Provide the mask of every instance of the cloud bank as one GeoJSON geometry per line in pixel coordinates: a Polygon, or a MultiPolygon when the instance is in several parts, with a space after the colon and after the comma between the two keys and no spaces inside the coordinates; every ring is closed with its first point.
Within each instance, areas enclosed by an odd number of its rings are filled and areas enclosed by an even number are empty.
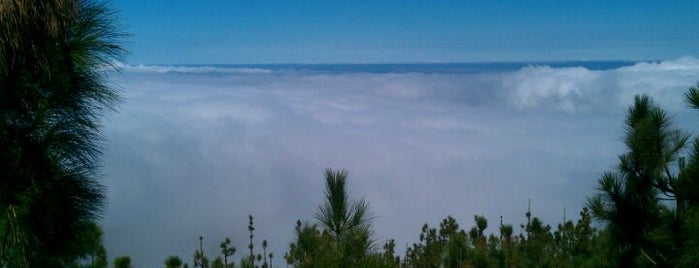
{"type": "Polygon", "coordinates": [[[699,80],[699,59],[688,57],[669,61],[641,63],[603,70],[572,66],[529,65],[511,70],[474,72],[423,72],[413,69],[402,72],[333,72],[199,66],[125,66],[124,71],[111,77],[111,82],[121,88],[126,99],[119,112],[105,121],[107,138],[104,172],[108,191],[108,207],[104,220],[106,246],[111,256],[130,255],[137,267],[158,267],[167,256],[177,254],[189,263],[201,234],[204,238],[206,255],[219,256],[218,244],[228,235],[239,250],[235,258],[242,256],[247,242],[247,214],[255,215],[257,246],[263,238],[269,240],[279,266],[290,239],[297,219],[310,221],[322,200],[324,167],[349,169],[351,195],[367,199],[375,216],[374,227],[380,241],[395,237],[400,254],[406,244],[417,240],[422,223],[436,224],[450,214],[464,226],[471,226],[473,214],[484,214],[494,226],[501,215],[506,223],[522,223],[528,199],[532,199],[533,213],[552,225],[561,221],[565,207],[570,219],[584,206],[585,198],[593,192],[598,175],[614,166],[618,154],[622,152],[623,116],[635,94],[650,94],[674,116],[682,127],[692,130],[695,115],[681,102],[684,91],[699,80]]]}

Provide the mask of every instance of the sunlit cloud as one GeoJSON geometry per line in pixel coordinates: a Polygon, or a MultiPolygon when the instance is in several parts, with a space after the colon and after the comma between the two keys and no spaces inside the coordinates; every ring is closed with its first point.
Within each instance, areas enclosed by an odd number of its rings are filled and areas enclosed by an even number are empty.
{"type": "Polygon", "coordinates": [[[104,219],[107,249],[113,255],[131,254],[135,263],[148,267],[160,266],[166,256],[177,254],[189,262],[200,234],[205,237],[205,252],[212,255],[218,253],[218,243],[228,235],[240,250],[247,244],[247,214],[256,216],[256,239],[268,239],[276,256],[282,256],[292,238],[294,224],[298,219],[310,221],[322,198],[323,168],[347,168],[350,172],[349,186],[353,196],[366,198],[376,216],[374,228],[380,239],[396,238],[400,253],[406,243],[415,241],[424,222],[434,224],[451,214],[464,226],[470,226],[474,214],[485,214],[494,224],[501,214],[507,223],[522,223],[528,199],[533,199],[534,213],[553,225],[561,220],[564,207],[569,211],[579,210],[592,192],[599,174],[613,167],[617,155],[623,148],[621,143],[623,114],[635,94],[649,94],[678,117],[693,113],[682,104],[681,94],[699,79],[699,59],[683,58],[676,60],[638,64],[607,70],[592,70],[582,67],[526,66],[512,70],[480,72],[355,72],[213,66],[124,66],[122,73],[111,78],[122,90],[126,100],[118,113],[108,118],[105,168],[109,205],[104,219]]]}

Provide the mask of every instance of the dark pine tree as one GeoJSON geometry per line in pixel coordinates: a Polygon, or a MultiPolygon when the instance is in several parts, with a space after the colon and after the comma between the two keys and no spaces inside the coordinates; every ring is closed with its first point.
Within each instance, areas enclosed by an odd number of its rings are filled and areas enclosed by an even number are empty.
{"type": "Polygon", "coordinates": [[[0,2],[0,179],[0,267],[54,267],[66,265],[81,247],[77,243],[82,232],[89,231],[90,225],[99,215],[103,206],[104,190],[98,180],[100,130],[99,117],[106,110],[112,109],[119,99],[117,92],[107,86],[103,78],[104,72],[124,53],[119,41],[123,36],[115,26],[113,13],[101,2],[82,0],[8,0],[0,2]]]}

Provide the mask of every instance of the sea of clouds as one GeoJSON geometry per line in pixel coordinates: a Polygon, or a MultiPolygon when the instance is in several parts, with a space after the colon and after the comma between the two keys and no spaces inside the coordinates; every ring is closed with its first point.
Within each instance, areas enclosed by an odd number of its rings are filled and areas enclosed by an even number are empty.
{"type": "Polygon", "coordinates": [[[484,214],[489,220],[489,231],[496,232],[501,215],[505,223],[513,224],[518,233],[530,198],[534,214],[553,226],[561,221],[566,210],[568,219],[576,219],[588,196],[593,195],[599,174],[616,166],[616,156],[623,152],[623,117],[635,94],[649,94],[671,114],[679,127],[697,133],[698,113],[687,108],[681,95],[699,80],[699,59],[689,57],[658,62],[643,62],[606,70],[593,70],[583,67],[552,67],[548,65],[528,65],[511,70],[458,73],[442,72],[353,72],[289,71],[257,67],[241,68],[209,66],[123,66],[121,73],[110,75],[110,82],[122,91],[125,100],[117,113],[106,117],[104,171],[108,194],[108,206],[103,220],[109,256],[130,255],[136,267],[159,267],[168,255],[178,255],[190,263],[200,235],[204,237],[205,253],[212,258],[221,254],[217,244],[229,236],[238,249],[236,261],[247,252],[247,215],[255,215],[255,238],[258,249],[263,238],[269,240],[277,265],[281,265],[297,220],[313,222],[314,213],[323,200],[323,170],[328,167],[348,169],[351,196],[367,200],[374,215],[374,230],[380,246],[385,239],[394,238],[401,256],[407,243],[416,242],[423,222],[435,226],[447,215],[455,217],[464,229],[471,228],[474,214],[484,214]]]}

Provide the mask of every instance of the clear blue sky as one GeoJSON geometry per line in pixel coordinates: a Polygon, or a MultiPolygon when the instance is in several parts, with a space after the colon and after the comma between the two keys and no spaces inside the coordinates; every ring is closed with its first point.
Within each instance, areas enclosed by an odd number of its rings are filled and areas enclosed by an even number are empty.
{"type": "Polygon", "coordinates": [[[315,63],[371,63],[577,60],[642,60],[675,58],[683,56],[699,56],[699,1],[418,1],[254,1],[218,0],[203,1],[157,0],[113,0],[111,5],[118,10],[121,22],[132,35],[127,45],[130,51],[127,62],[133,64],[315,63]]]}

